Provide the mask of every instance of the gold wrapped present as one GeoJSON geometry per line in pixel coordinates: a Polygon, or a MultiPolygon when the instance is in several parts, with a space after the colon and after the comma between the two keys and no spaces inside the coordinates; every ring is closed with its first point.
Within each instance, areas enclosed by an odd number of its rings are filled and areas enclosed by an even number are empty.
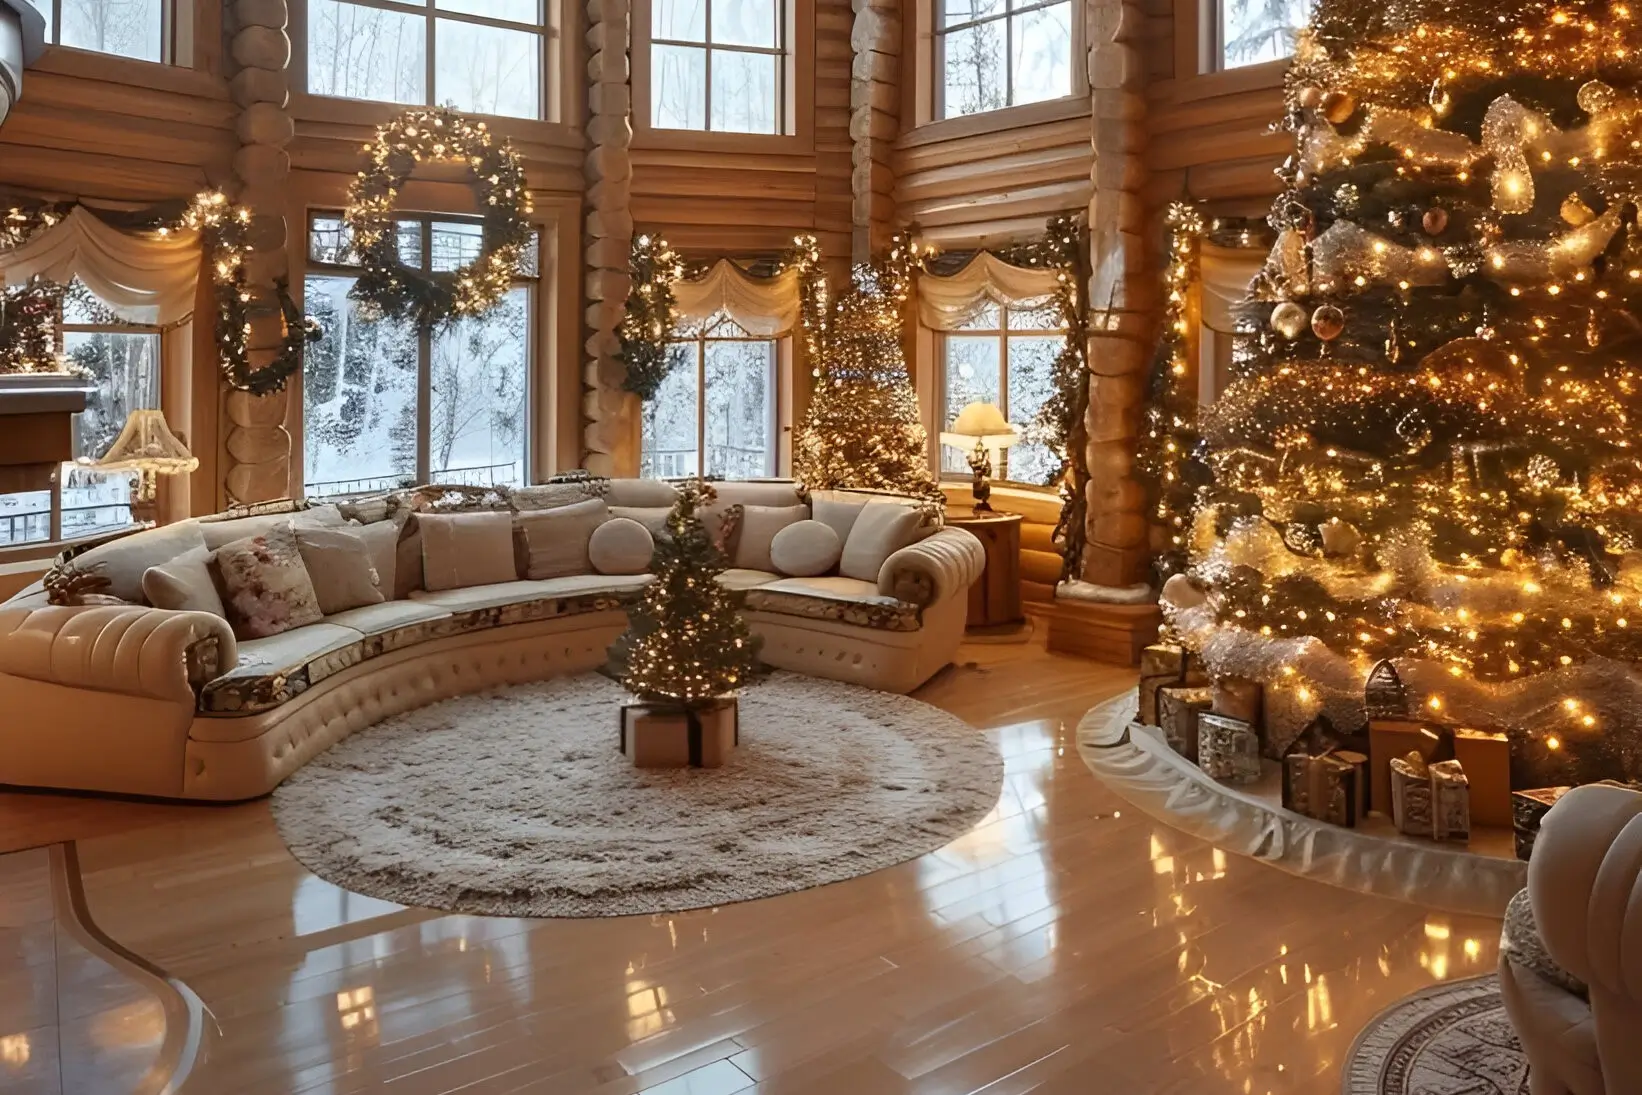
{"type": "Polygon", "coordinates": [[[1213,683],[1214,694],[1213,705],[1214,713],[1239,720],[1255,727],[1260,726],[1263,688],[1259,682],[1240,677],[1227,676],[1218,678],[1213,683]]]}
{"type": "Polygon", "coordinates": [[[1457,761],[1447,760],[1429,763],[1416,751],[1405,757],[1394,758],[1389,762],[1390,793],[1393,823],[1403,834],[1445,841],[1468,842],[1470,833],[1470,816],[1468,783],[1462,766],[1457,761]]]}
{"type": "Polygon", "coordinates": [[[1159,692],[1165,687],[1175,686],[1186,687],[1207,684],[1207,677],[1192,654],[1180,646],[1160,643],[1144,648],[1141,655],[1137,721],[1144,725],[1160,726],[1159,692]]]}
{"type": "Polygon", "coordinates": [[[1158,691],[1158,723],[1169,746],[1176,752],[1196,763],[1199,755],[1199,717],[1211,709],[1211,689],[1203,687],[1168,686],[1158,691]]]}
{"type": "Polygon", "coordinates": [[[1257,781],[1262,773],[1258,733],[1249,722],[1214,713],[1205,713],[1198,718],[1198,763],[1204,772],[1218,781],[1230,784],[1249,784],[1257,781]]]}
{"type": "Polygon", "coordinates": [[[1355,827],[1366,813],[1368,758],[1360,753],[1341,750],[1313,756],[1302,751],[1291,752],[1283,758],[1283,807],[1305,816],[1347,827],[1355,827]]]}
{"type": "Polygon", "coordinates": [[[722,766],[739,743],[738,704],[732,696],[699,706],[630,703],[622,706],[620,714],[620,750],[635,767],[694,767],[713,768],[722,766]]]}
{"type": "Polygon", "coordinates": [[[1517,791],[1512,793],[1513,821],[1515,852],[1518,859],[1525,861],[1530,859],[1542,819],[1571,787],[1554,787],[1517,791]]]}
{"type": "Polygon", "coordinates": [[[1453,758],[1453,734],[1443,728],[1420,720],[1373,718],[1369,722],[1370,791],[1370,809],[1388,815],[1392,811],[1390,766],[1393,759],[1416,752],[1426,763],[1453,758]]]}
{"type": "Polygon", "coordinates": [[[1510,776],[1510,745],[1506,734],[1469,729],[1456,729],[1454,733],[1454,759],[1461,764],[1469,783],[1471,820],[1476,826],[1506,828],[1514,825],[1510,776]]]}

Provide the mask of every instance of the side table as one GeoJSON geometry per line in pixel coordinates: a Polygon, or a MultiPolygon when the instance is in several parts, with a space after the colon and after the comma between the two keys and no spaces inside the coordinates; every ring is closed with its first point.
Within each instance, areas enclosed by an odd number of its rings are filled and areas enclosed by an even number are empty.
{"type": "Polygon", "coordinates": [[[946,521],[951,526],[967,530],[981,540],[986,552],[986,569],[970,588],[966,624],[971,628],[1015,624],[1023,620],[1020,574],[1020,542],[1023,519],[1021,515],[996,512],[949,511],[946,521]]]}

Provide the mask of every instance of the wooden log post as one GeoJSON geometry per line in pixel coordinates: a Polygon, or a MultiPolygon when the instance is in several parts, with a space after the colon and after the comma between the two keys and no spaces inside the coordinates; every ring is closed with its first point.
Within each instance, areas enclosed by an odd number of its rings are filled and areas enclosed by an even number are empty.
{"type": "Polygon", "coordinates": [[[852,260],[859,263],[885,251],[895,227],[893,147],[901,125],[897,55],[903,35],[899,6],[891,0],[853,0],[851,99],[850,130],[852,158],[852,260]]]}
{"type": "Polygon", "coordinates": [[[628,50],[630,0],[589,0],[587,41],[589,90],[588,147],[584,170],[587,185],[584,243],[584,271],[586,298],[583,374],[583,467],[597,475],[636,475],[638,470],[637,436],[638,399],[624,388],[625,366],[621,359],[618,333],[631,284],[630,259],[633,231],[631,208],[631,90],[628,50]]]}
{"type": "MultiPolygon", "coordinates": [[[[240,111],[235,127],[240,145],[232,163],[238,186],[237,202],[251,210],[250,252],[246,260],[246,274],[251,289],[249,354],[253,368],[264,366],[278,353],[283,335],[282,317],[272,286],[289,271],[284,203],[291,166],[286,148],[294,136],[294,123],[288,111],[288,70],[291,48],[287,34],[288,12],[286,0],[234,0],[229,6],[231,29],[230,52],[238,68],[229,88],[240,111]]],[[[225,391],[222,447],[225,502],[250,503],[291,494],[290,473],[291,438],[285,428],[290,387],[260,398],[238,391],[225,391]]]]}

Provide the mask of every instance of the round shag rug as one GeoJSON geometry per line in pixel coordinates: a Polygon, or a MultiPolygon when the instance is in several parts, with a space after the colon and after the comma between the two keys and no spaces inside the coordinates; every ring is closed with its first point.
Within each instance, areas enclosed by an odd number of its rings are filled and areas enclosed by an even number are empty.
{"type": "Polygon", "coordinates": [[[995,805],[1002,785],[1002,763],[991,741],[955,717],[914,699],[782,672],[751,688],[740,699],[740,747],[720,769],[637,769],[618,751],[619,706],[630,697],[613,681],[590,673],[461,697],[389,718],[344,740],[296,773],[272,796],[275,821],[292,854],[315,874],[348,890],[405,904],[492,915],[590,917],[678,911],[770,896],[851,878],[928,853],[962,834],[995,805]]]}
{"type": "Polygon", "coordinates": [[[1342,1095],[1432,1095],[1441,1091],[1474,1095],[1529,1095],[1528,1062],[1504,1009],[1497,976],[1491,975],[1437,985],[1396,1002],[1371,1021],[1355,1042],[1343,1073],[1342,1095]]]}

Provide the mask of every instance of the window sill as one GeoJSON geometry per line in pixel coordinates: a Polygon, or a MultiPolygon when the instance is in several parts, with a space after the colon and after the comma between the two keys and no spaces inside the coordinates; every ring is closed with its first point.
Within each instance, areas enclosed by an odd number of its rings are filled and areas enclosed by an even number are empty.
{"type": "Polygon", "coordinates": [[[807,134],[756,134],[651,128],[647,125],[635,124],[631,147],[634,151],[664,151],[772,155],[808,155],[814,152],[813,137],[807,134]]]}
{"type": "Polygon", "coordinates": [[[1226,70],[1213,71],[1160,83],[1161,99],[1167,103],[1186,103],[1212,98],[1246,93],[1281,89],[1290,63],[1288,58],[1226,70]]]}
{"type": "Polygon", "coordinates": [[[28,72],[63,76],[126,85],[227,101],[229,97],[228,82],[220,76],[176,64],[135,59],[112,54],[54,45],[48,47],[28,72]]]}
{"type": "MultiPolygon", "coordinates": [[[[365,130],[373,130],[407,110],[427,108],[417,105],[334,97],[294,91],[290,95],[289,112],[298,123],[316,123],[325,126],[325,136],[336,136],[338,128],[352,126],[365,130]]],[[[470,115],[483,120],[491,131],[503,137],[581,149],[585,143],[580,132],[558,121],[525,119],[516,116],[470,115]]],[[[347,139],[371,140],[374,133],[346,134],[347,139]]]]}
{"type": "Polygon", "coordinates": [[[1090,96],[1086,91],[1061,98],[959,117],[926,122],[903,134],[896,144],[900,148],[915,147],[950,140],[993,134],[1041,124],[1087,117],[1091,114],[1090,96]]]}

